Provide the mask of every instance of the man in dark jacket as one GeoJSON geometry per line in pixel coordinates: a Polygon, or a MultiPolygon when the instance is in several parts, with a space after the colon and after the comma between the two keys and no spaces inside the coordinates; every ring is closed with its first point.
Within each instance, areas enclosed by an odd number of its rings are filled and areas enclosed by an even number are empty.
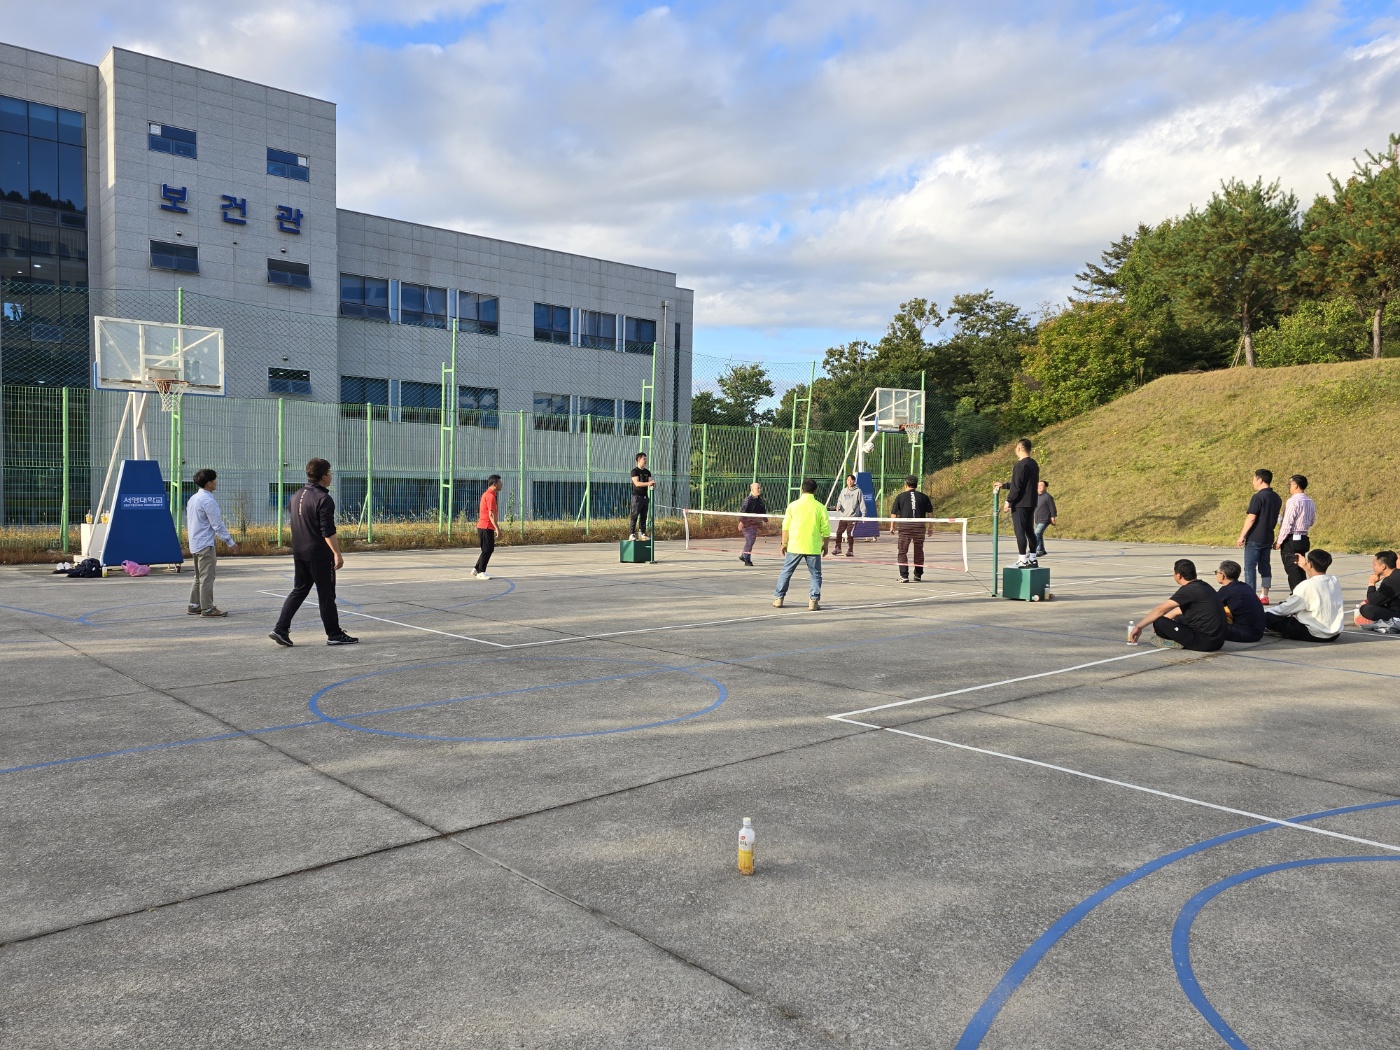
{"type": "Polygon", "coordinates": [[[1044,533],[1050,527],[1056,524],[1057,508],[1053,497],[1049,491],[1047,481],[1042,477],[1038,483],[1038,493],[1034,521],[1035,553],[1037,557],[1048,554],[1044,546],[1044,533]]]}
{"type": "Polygon", "coordinates": [[[922,581],[924,570],[924,540],[933,527],[925,520],[932,516],[933,506],[928,496],[917,489],[918,479],[914,474],[905,478],[905,489],[893,500],[890,532],[897,535],[897,553],[900,582],[909,583],[910,559],[910,547],[913,547],[912,563],[915,583],[922,581]]]}
{"type": "Polygon", "coordinates": [[[1382,624],[1392,630],[1400,626],[1400,574],[1397,570],[1397,553],[1390,550],[1376,552],[1373,558],[1373,571],[1369,578],[1366,601],[1360,605],[1354,616],[1354,624],[1364,628],[1374,628],[1382,624]]]}
{"type": "Polygon", "coordinates": [[[1266,615],[1264,607],[1252,586],[1241,581],[1242,567],[1232,559],[1221,562],[1216,572],[1216,579],[1219,590],[1215,593],[1227,618],[1226,641],[1251,643],[1261,641],[1265,632],[1266,615]]]}
{"type": "Polygon", "coordinates": [[[740,509],[740,514],[753,516],[738,518],[738,527],[744,538],[744,547],[739,557],[743,564],[752,567],[752,551],[761,528],[765,523],[768,512],[762,493],[761,483],[753,482],[750,487],[750,493],[743,500],[740,509]]]}
{"type": "Polygon", "coordinates": [[[1036,567],[1037,561],[1034,544],[1034,518],[1038,497],[1039,468],[1035,459],[1031,458],[1032,443],[1029,439],[1023,438],[1017,442],[1015,449],[1017,460],[1010,483],[996,482],[995,490],[1009,489],[1003,505],[1012,518],[1019,556],[1016,567],[1036,567]]]}
{"type": "Polygon", "coordinates": [[[327,636],[327,644],[335,646],[353,644],[359,641],[345,632],[339,623],[335,592],[335,573],[344,565],[336,530],[334,501],[327,489],[332,477],[331,463],[321,458],[313,458],[306,465],[307,484],[292,497],[290,504],[290,521],[293,541],[294,583],[270,636],[279,645],[289,647],[293,645],[289,632],[292,619],[314,586],[317,591],[320,614],[327,636]]]}

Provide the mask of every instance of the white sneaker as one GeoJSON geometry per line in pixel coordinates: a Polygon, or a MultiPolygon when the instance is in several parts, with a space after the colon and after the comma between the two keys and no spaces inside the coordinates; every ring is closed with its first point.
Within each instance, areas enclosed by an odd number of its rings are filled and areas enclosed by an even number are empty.
{"type": "Polygon", "coordinates": [[[637,537],[638,541],[648,541],[649,537],[644,533],[639,533],[637,537]]]}
{"type": "Polygon", "coordinates": [[[635,533],[631,533],[628,537],[628,541],[636,541],[637,537],[635,533]]]}
{"type": "Polygon", "coordinates": [[[1021,568],[1026,567],[1030,564],[1028,558],[1024,555],[1019,557],[1014,566],[1016,568],[1021,568]]]}
{"type": "Polygon", "coordinates": [[[485,572],[474,572],[473,574],[475,578],[484,580],[488,580],[493,579],[485,572]]]}

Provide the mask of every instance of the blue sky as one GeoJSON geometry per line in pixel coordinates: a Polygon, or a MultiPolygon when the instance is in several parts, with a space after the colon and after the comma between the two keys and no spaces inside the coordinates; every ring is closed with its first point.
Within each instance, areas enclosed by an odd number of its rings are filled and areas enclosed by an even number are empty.
{"type": "Polygon", "coordinates": [[[1400,4],[1373,0],[1273,3],[1238,0],[1132,3],[1104,0],[977,3],[691,0],[666,5],[572,0],[405,0],[392,6],[366,0],[242,0],[236,9],[211,0],[153,1],[119,7],[92,0],[40,6],[0,0],[0,36],[8,42],[95,62],[114,43],[314,95],[340,104],[339,190],[341,206],[673,270],[697,293],[696,350],[713,357],[798,362],[852,338],[877,338],[900,301],[990,288],[1032,312],[1063,301],[1081,264],[1140,221],[1157,221],[1206,200],[1223,177],[1280,179],[1306,203],[1360,154],[1400,129],[1400,4]]]}

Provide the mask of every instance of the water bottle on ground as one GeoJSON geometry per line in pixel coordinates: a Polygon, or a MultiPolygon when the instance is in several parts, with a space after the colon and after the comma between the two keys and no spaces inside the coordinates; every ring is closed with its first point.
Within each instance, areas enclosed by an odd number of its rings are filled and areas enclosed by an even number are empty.
{"type": "Polygon", "coordinates": [[[1127,627],[1127,644],[1132,645],[1138,644],[1133,639],[1133,633],[1135,622],[1130,620],[1127,627]]]}
{"type": "Polygon", "coordinates": [[[755,832],[750,817],[745,817],[739,834],[738,847],[738,870],[741,875],[752,875],[754,871],[754,854],[755,832]]]}

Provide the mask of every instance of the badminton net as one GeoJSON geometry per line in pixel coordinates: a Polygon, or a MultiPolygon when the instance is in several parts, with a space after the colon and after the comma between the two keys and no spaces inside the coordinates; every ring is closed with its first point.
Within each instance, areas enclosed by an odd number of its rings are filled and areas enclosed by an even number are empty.
{"type": "MultiPolygon", "coordinates": [[[[921,539],[923,552],[923,568],[968,574],[967,518],[904,519],[900,518],[847,518],[853,538],[840,526],[842,521],[832,510],[829,556],[872,565],[917,567],[916,553],[921,539]],[[902,544],[907,548],[902,562],[898,552],[902,544]],[[838,546],[836,540],[838,530],[843,532],[838,546]]],[[[681,510],[687,550],[739,558],[745,551],[751,532],[754,539],[748,553],[754,562],[781,563],[782,514],[757,515],[687,508],[681,510]]]]}

